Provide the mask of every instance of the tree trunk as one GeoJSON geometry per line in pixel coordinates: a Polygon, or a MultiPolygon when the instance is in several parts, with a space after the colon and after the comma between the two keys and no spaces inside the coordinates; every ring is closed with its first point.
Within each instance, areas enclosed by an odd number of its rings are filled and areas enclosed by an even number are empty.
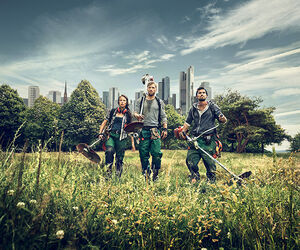
{"type": "Polygon", "coordinates": [[[261,146],[261,153],[264,154],[264,143],[262,141],[261,146]]]}

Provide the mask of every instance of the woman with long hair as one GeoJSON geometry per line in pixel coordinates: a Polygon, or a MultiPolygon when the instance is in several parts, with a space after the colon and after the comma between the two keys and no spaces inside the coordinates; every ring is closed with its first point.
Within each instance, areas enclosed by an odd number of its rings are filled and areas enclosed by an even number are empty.
{"type": "Polygon", "coordinates": [[[114,159],[114,155],[116,154],[115,164],[116,168],[116,173],[118,177],[121,177],[122,172],[123,168],[123,161],[125,153],[126,146],[126,142],[127,134],[124,129],[126,125],[130,123],[132,119],[132,115],[128,106],[128,98],[124,95],[120,95],[118,99],[118,107],[111,109],[106,118],[102,123],[99,130],[99,138],[102,139],[104,138],[104,128],[108,123],[107,130],[106,130],[109,134],[108,138],[105,144],[106,148],[105,153],[105,163],[107,166],[107,172],[110,177],[112,173],[112,167],[114,159]]]}

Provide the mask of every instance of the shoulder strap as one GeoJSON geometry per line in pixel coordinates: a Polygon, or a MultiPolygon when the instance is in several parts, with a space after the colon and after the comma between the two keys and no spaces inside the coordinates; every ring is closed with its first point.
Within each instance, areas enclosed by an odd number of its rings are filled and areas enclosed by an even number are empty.
{"type": "Polygon", "coordinates": [[[143,95],[142,95],[140,104],[139,108],[139,112],[141,115],[142,111],[141,108],[142,110],[142,105],[145,100],[145,96],[143,95]]]}
{"type": "Polygon", "coordinates": [[[161,125],[161,105],[160,100],[156,95],[155,98],[157,101],[159,109],[158,120],[159,128],[161,125]]]}

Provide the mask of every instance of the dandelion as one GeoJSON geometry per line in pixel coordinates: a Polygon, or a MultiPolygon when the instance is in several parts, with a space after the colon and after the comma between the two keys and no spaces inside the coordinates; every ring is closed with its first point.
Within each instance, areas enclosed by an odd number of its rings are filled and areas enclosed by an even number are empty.
{"type": "Polygon", "coordinates": [[[28,202],[31,204],[36,204],[37,202],[37,201],[33,199],[28,202]]]}
{"type": "Polygon", "coordinates": [[[64,237],[64,231],[62,230],[58,230],[56,233],[56,237],[59,239],[63,239],[64,237]]]}
{"type": "Polygon", "coordinates": [[[74,211],[78,211],[80,209],[76,206],[72,207],[74,211]]]}
{"type": "Polygon", "coordinates": [[[25,207],[25,203],[23,202],[18,202],[17,205],[18,208],[22,208],[25,207]]]}
{"type": "Polygon", "coordinates": [[[11,196],[14,194],[14,190],[8,190],[7,193],[10,197],[11,196]]]}

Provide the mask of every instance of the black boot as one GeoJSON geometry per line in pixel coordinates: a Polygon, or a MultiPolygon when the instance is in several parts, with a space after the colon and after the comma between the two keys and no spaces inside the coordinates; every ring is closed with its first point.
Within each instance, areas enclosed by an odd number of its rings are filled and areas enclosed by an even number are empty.
{"type": "Polygon", "coordinates": [[[153,169],[153,173],[152,180],[155,181],[159,178],[158,177],[159,169],[153,169]]]}
{"type": "Polygon", "coordinates": [[[116,165],[116,174],[120,179],[123,169],[123,161],[122,160],[118,160],[117,158],[116,165]]]}

